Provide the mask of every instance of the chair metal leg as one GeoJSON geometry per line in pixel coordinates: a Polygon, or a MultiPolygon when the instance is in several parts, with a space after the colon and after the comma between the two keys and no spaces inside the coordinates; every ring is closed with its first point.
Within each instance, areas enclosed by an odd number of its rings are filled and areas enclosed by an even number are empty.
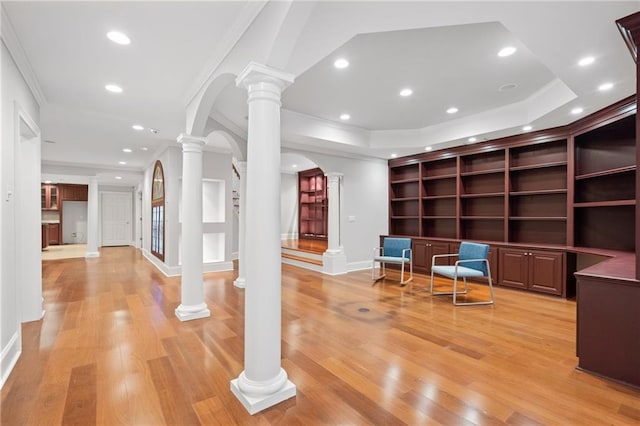
{"type": "Polygon", "coordinates": [[[412,263],[410,262],[409,261],[410,269],[410,275],[408,279],[406,281],[404,277],[405,262],[402,262],[401,267],[401,282],[400,282],[403,286],[412,281],[413,279],[412,263]]]}
{"type": "Polygon", "coordinates": [[[460,306],[481,305],[490,305],[494,303],[494,296],[492,283],[492,279],[490,273],[489,274],[487,278],[488,278],[488,283],[490,291],[490,300],[488,301],[472,302],[456,302],[455,294],[454,293],[453,304],[456,306],[460,306]]]}
{"type": "Polygon", "coordinates": [[[383,262],[379,262],[380,266],[380,273],[377,277],[375,274],[375,266],[376,262],[375,259],[372,263],[372,281],[377,281],[385,277],[386,276],[385,271],[385,263],[383,262]]]}

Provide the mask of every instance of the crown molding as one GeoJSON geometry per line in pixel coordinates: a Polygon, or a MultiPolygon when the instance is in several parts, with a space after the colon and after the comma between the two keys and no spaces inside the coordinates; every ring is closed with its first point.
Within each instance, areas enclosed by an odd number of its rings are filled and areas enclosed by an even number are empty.
{"type": "Polygon", "coordinates": [[[18,69],[32,93],[37,103],[41,107],[47,103],[46,99],[27,56],[22,47],[11,22],[4,7],[0,5],[1,25],[1,37],[3,41],[14,61],[18,69]]]}

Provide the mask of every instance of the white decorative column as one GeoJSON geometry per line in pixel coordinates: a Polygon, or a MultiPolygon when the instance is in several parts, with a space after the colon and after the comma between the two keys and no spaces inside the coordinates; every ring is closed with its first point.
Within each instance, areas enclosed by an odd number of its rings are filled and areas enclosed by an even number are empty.
{"type": "Polygon", "coordinates": [[[245,368],[238,378],[231,381],[231,390],[249,412],[253,414],[294,396],[296,392],[296,386],[289,381],[286,373],[281,366],[281,253],[280,230],[280,121],[281,91],[293,81],[293,75],[252,62],[236,78],[236,85],[247,88],[249,112],[248,121],[248,145],[245,200],[242,209],[246,211],[246,224],[245,235],[252,238],[252,243],[245,247],[246,268],[245,313],[245,368]]]}
{"type": "Polygon", "coordinates": [[[182,239],[181,250],[182,268],[181,291],[181,303],[175,310],[176,315],[182,322],[211,316],[210,312],[204,300],[203,275],[203,217],[202,184],[203,156],[202,151],[206,139],[180,134],[177,140],[182,146],[182,156],[183,160],[182,171],[182,239]]]}
{"type": "Polygon", "coordinates": [[[98,245],[99,225],[99,204],[98,181],[96,176],[90,178],[90,182],[88,186],[88,193],[87,228],[87,245],[85,257],[99,257],[98,245]]]}
{"type": "Polygon", "coordinates": [[[347,273],[346,255],[341,244],[341,186],[342,174],[331,172],[324,174],[327,178],[328,204],[328,247],[323,256],[323,272],[332,275],[347,273]]]}
{"type": "Polygon", "coordinates": [[[247,181],[246,177],[247,163],[246,161],[240,161],[236,163],[240,178],[239,210],[240,214],[239,219],[239,241],[238,272],[238,276],[234,282],[234,286],[238,288],[245,288],[246,278],[245,266],[246,260],[245,245],[246,225],[246,216],[247,212],[246,205],[246,193],[247,181]]]}

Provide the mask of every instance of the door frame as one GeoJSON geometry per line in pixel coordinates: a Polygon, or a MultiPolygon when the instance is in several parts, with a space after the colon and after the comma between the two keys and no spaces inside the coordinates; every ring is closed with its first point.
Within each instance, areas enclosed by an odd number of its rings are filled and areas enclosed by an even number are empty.
{"type": "Polygon", "coordinates": [[[103,230],[104,226],[103,207],[104,209],[103,196],[106,195],[119,195],[126,194],[129,198],[130,201],[129,206],[129,239],[127,245],[131,246],[135,246],[134,236],[133,211],[133,199],[132,199],[134,192],[132,191],[99,191],[99,224],[100,222],[99,231],[99,246],[102,247],[104,246],[103,241],[103,230]]]}

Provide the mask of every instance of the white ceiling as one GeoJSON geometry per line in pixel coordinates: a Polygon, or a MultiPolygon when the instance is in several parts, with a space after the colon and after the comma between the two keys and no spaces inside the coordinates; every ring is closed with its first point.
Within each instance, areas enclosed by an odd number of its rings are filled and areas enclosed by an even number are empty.
{"type": "MultiPolygon", "coordinates": [[[[23,51],[41,94],[41,127],[44,138],[42,163],[52,168],[80,166],[101,171],[101,183],[110,183],[116,174],[129,176],[114,184],[132,184],[154,157],[186,129],[186,106],[208,77],[225,68],[236,75],[251,60],[267,63],[295,74],[297,79],[283,94],[283,147],[386,158],[392,154],[407,155],[422,151],[426,145],[438,148],[466,143],[471,135],[480,140],[519,133],[523,124],[531,124],[535,130],[566,124],[635,93],[635,65],[615,25],[615,20],[640,10],[640,1],[502,2],[306,2],[294,4],[235,1],[167,2],[3,2],[3,41],[12,28],[20,45],[8,47],[23,51]],[[115,45],[104,35],[113,28],[124,32],[133,40],[130,46],[115,45]],[[498,58],[497,51],[508,44],[518,49],[514,56],[498,58]],[[347,57],[351,66],[340,71],[332,66],[337,57],[347,57]],[[107,83],[122,85],[124,92],[116,95],[103,90],[107,83]],[[577,61],[588,54],[596,59],[590,67],[579,67],[577,61]],[[158,134],[130,129],[134,123],[160,130],[158,134]],[[397,94],[402,87],[413,88],[413,96],[404,99],[397,94]],[[607,93],[596,90],[605,81],[615,84],[607,93]],[[585,111],[575,117],[568,112],[579,105],[585,111]],[[347,123],[337,118],[345,111],[352,116],[347,123]],[[445,112],[451,105],[460,109],[455,115],[445,112]],[[515,89],[499,90],[505,84],[516,84],[515,89]]],[[[209,115],[211,119],[242,138],[246,136],[247,118],[246,93],[231,83],[219,94],[209,115]]],[[[281,160],[285,169],[298,158],[281,160]]]]}

